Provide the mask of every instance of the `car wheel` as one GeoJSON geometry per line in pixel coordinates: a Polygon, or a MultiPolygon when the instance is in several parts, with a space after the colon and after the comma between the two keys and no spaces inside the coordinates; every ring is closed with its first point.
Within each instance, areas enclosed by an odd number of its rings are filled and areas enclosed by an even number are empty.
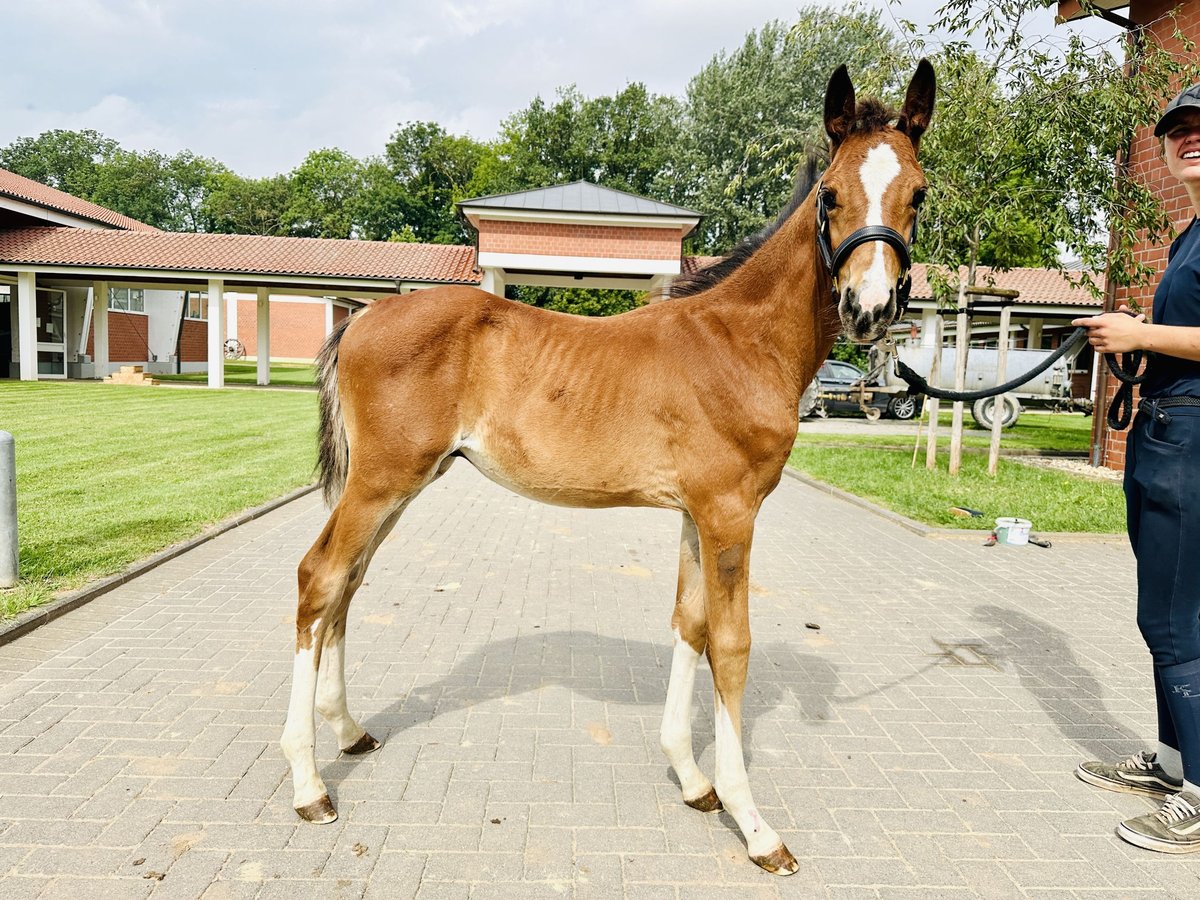
{"type": "Polygon", "coordinates": [[[819,395],[821,389],[819,379],[814,378],[802,395],[800,400],[798,413],[801,420],[815,413],[819,404],[819,395]]]}
{"type": "Polygon", "coordinates": [[[917,396],[910,394],[901,394],[891,399],[888,405],[888,412],[890,416],[899,420],[910,420],[917,414],[919,403],[917,396]]]}
{"type": "Polygon", "coordinates": [[[1001,429],[1011,427],[1018,420],[1021,410],[1020,403],[1010,394],[1005,394],[999,397],[988,397],[976,401],[971,410],[972,416],[976,423],[985,430],[991,430],[996,407],[998,402],[1002,404],[1001,429]]]}

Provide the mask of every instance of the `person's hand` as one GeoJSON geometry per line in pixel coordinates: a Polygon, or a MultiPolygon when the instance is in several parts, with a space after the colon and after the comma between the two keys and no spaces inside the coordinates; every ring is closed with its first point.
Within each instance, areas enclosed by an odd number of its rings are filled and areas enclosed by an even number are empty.
{"type": "Polygon", "coordinates": [[[1122,353],[1144,348],[1145,331],[1144,326],[1146,316],[1140,313],[1135,315],[1127,305],[1122,305],[1118,312],[1086,317],[1073,320],[1071,325],[1088,328],[1088,341],[1096,351],[1102,353],[1122,353]]]}

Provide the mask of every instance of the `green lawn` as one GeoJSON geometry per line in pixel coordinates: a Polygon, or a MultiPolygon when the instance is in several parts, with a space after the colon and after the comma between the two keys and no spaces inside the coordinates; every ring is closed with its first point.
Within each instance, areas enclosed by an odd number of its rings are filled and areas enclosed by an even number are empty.
{"type": "Polygon", "coordinates": [[[0,594],[0,618],[50,599],[54,594],[116,572],[213,524],[312,481],[315,461],[316,395],[312,392],[179,390],[99,384],[0,381],[0,429],[13,433],[16,445],[21,584],[0,594]]]}
{"type": "MultiPolygon", "coordinates": [[[[273,362],[270,367],[270,380],[272,385],[301,386],[311,386],[315,385],[313,365],[306,363],[287,363],[273,362]]],[[[253,385],[257,383],[257,371],[255,362],[237,361],[225,361],[225,379],[227,384],[244,384],[253,385]]],[[[207,383],[207,373],[172,375],[153,375],[156,380],[170,382],[207,383]]]]}
{"type": "MultiPolygon", "coordinates": [[[[1001,450],[1045,451],[1086,453],[1090,450],[1092,418],[1078,413],[1058,413],[1024,411],[1015,425],[1002,432],[1001,450]]],[[[906,448],[911,452],[915,440],[916,426],[914,422],[912,435],[847,435],[806,433],[804,422],[799,427],[798,441],[807,444],[851,444],[855,446],[906,448]]],[[[964,417],[964,448],[990,448],[991,432],[978,429],[967,410],[964,417]]],[[[939,411],[939,421],[944,431],[951,425],[951,412],[939,411]]],[[[943,451],[949,448],[949,435],[939,433],[938,448],[943,451]]],[[[922,427],[922,455],[927,427],[922,427]]]]}
{"type": "Polygon", "coordinates": [[[996,478],[987,475],[987,454],[965,453],[959,476],[951,478],[947,471],[947,453],[939,452],[939,468],[931,472],[924,468],[924,449],[919,453],[916,468],[912,468],[912,444],[904,449],[834,446],[801,440],[792,452],[789,464],[819,480],[865,498],[912,519],[934,526],[971,529],[990,528],[998,516],[1015,516],[1031,520],[1035,531],[1121,533],[1125,528],[1124,500],[1120,483],[1095,480],[1055,470],[1036,468],[1001,458],[996,478]],[[984,513],[984,518],[959,518],[949,512],[951,506],[967,507],[984,513]]]}

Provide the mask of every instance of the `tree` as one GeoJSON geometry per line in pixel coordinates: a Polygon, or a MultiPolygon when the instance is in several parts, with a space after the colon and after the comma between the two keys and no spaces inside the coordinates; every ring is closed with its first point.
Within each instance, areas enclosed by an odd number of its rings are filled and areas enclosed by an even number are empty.
{"type": "Polygon", "coordinates": [[[279,236],[286,232],[284,218],[291,204],[291,185],[287,176],[281,175],[259,179],[248,179],[228,171],[215,173],[212,178],[212,186],[202,205],[202,214],[214,232],[279,236]]]}
{"type": "Polygon", "coordinates": [[[364,236],[385,240],[392,233],[402,234],[407,227],[419,241],[435,243],[463,243],[469,240],[468,230],[458,217],[454,203],[470,196],[469,187],[481,162],[488,153],[487,147],[470,138],[451,135],[438,124],[430,122],[410,122],[398,129],[386,145],[383,158],[368,161],[362,213],[364,236]]]}
{"type": "MultiPolygon", "coordinates": [[[[932,28],[984,40],[984,50],[976,51],[963,38],[950,42],[938,52],[939,99],[934,124],[921,146],[922,160],[931,188],[923,217],[921,250],[927,261],[968,270],[968,284],[974,284],[976,268],[991,252],[1024,260],[1062,269],[1063,252],[1082,261],[1085,271],[1105,271],[1116,284],[1146,277],[1148,271],[1130,251],[1138,233],[1161,234],[1169,224],[1147,188],[1116,164],[1137,126],[1156,120],[1161,103],[1179,81],[1195,82],[1200,76],[1196,63],[1149,45],[1135,52],[1124,35],[1107,43],[1088,41],[1072,30],[1062,51],[1030,36],[1026,18],[1045,5],[1038,0],[994,0],[977,8],[973,0],[950,0],[932,28]],[[1110,254],[1109,228],[1115,240],[1110,254]]],[[[920,53],[924,44],[911,23],[902,23],[920,53]]]]}
{"type": "Polygon", "coordinates": [[[775,20],[748,34],[738,51],[715,56],[688,84],[685,122],[674,169],[659,183],[664,193],[674,201],[706,213],[706,218],[689,243],[693,252],[722,253],[773,219],[792,194],[794,174],[807,155],[825,146],[822,118],[824,95],[830,73],[843,62],[849,66],[860,91],[873,94],[893,92],[899,88],[901,51],[894,35],[881,23],[879,13],[852,2],[841,12],[814,6],[801,9],[797,21],[789,28],[775,20]]]}
{"type": "Polygon", "coordinates": [[[291,236],[335,238],[345,239],[358,236],[360,230],[357,219],[365,187],[364,165],[348,153],[336,148],[328,148],[310,152],[303,162],[289,176],[288,202],[280,215],[280,224],[291,236]]]}
{"type": "Polygon", "coordinates": [[[555,311],[588,316],[606,316],[619,314],[641,306],[645,301],[644,295],[635,291],[607,289],[555,288],[520,285],[508,287],[506,295],[513,299],[535,306],[555,311]]]}
{"type": "Polygon", "coordinates": [[[20,138],[0,151],[0,167],[83,199],[93,199],[99,178],[99,169],[110,160],[118,148],[118,143],[93,130],[70,131],[66,130],[50,130],[34,138],[20,138]]]}
{"type": "Polygon", "coordinates": [[[650,94],[642,83],[631,83],[614,97],[585,98],[573,85],[558,90],[556,102],[548,104],[540,96],[504,122],[496,149],[499,178],[490,186],[503,192],[585,180],[619,190],[652,196],[665,170],[673,168],[671,156],[677,144],[681,104],[674,98],[650,94]]]}

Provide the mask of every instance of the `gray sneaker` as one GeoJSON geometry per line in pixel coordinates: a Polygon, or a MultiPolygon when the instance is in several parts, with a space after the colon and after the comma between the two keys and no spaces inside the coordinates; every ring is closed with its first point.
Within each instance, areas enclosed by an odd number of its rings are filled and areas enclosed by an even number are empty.
{"type": "Polygon", "coordinates": [[[1093,761],[1080,764],[1075,771],[1076,776],[1084,782],[1109,790],[1140,794],[1157,798],[1165,798],[1182,790],[1182,779],[1171,778],[1156,761],[1156,752],[1140,751],[1121,763],[1115,764],[1093,761]]]}
{"type": "Polygon", "coordinates": [[[1117,825],[1117,835],[1127,842],[1146,849],[1162,852],[1178,854],[1200,851],[1200,799],[1190,791],[1169,796],[1158,811],[1131,819],[1117,825]]]}

